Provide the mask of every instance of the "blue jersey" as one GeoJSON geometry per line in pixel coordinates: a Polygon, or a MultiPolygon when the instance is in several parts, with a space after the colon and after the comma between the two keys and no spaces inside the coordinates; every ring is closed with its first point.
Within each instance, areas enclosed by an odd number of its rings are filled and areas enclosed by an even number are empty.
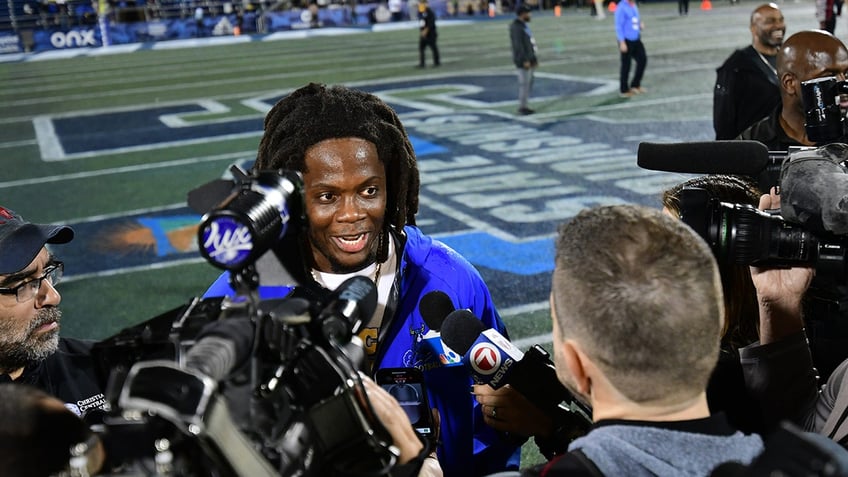
{"type": "Polygon", "coordinates": [[[615,24],[617,39],[618,41],[629,40],[634,41],[640,39],[641,23],[638,8],[635,4],[631,4],[629,0],[618,1],[618,5],[615,12],[615,24]]]}
{"type": "MultiPolygon", "coordinates": [[[[441,422],[441,444],[438,449],[439,460],[446,476],[466,476],[483,475],[509,469],[518,469],[521,447],[484,423],[481,406],[477,403],[470,391],[472,380],[468,372],[459,361],[436,353],[424,337],[429,330],[418,310],[420,299],[430,291],[438,290],[448,294],[457,309],[468,309],[488,327],[496,329],[507,337],[505,327],[496,310],[489,291],[478,272],[466,259],[444,244],[425,235],[417,227],[407,226],[404,230],[405,242],[398,247],[402,252],[395,283],[398,291],[397,299],[392,316],[385,317],[376,337],[377,345],[373,369],[396,367],[414,367],[423,370],[431,406],[439,410],[441,422]]],[[[285,297],[292,288],[283,284],[265,283],[260,274],[260,299],[285,297]]],[[[228,283],[229,277],[226,272],[210,287],[205,296],[231,295],[233,292],[228,283]]],[[[374,336],[365,336],[362,341],[374,340],[374,336]]]]}

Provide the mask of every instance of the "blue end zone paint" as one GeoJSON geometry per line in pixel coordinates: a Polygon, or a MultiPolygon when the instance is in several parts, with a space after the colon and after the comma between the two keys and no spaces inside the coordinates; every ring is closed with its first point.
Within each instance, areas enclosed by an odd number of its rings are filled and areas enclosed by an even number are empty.
{"type": "Polygon", "coordinates": [[[419,137],[411,135],[409,135],[410,142],[414,149],[417,157],[421,157],[433,154],[436,154],[449,151],[443,147],[419,137]]]}
{"type": "Polygon", "coordinates": [[[533,275],[552,271],[554,258],[553,239],[543,239],[517,244],[502,240],[482,232],[443,237],[439,239],[454,249],[476,266],[519,275],[533,275]]]}

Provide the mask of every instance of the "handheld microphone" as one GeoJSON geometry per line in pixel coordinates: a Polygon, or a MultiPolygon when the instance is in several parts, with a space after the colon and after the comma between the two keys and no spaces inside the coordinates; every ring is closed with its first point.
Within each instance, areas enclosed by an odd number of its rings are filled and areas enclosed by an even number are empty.
{"type": "Polygon", "coordinates": [[[419,303],[419,312],[428,328],[434,331],[440,331],[442,325],[446,317],[455,310],[454,304],[450,297],[444,292],[439,290],[435,290],[427,293],[422,297],[419,303]]]}
{"type": "Polygon", "coordinates": [[[455,308],[452,300],[445,292],[438,290],[427,292],[419,301],[419,312],[429,331],[421,337],[423,345],[435,355],[443,366],[456,366],[462,364],[461,356],[444,343],[440,334],[440,330],[445,319],[455,308]]]}
{"type": "Polygon", "coordinates": [[[350,341],[351,337],[360,330],[362,324],[370,320],[376,310],[377,302],[377,287],[369,278],[361,276],[354,276],[342,283],[323,301],[323,305],[314,322],[320,334],[328,340],[343,343],[350,341]]]}
{"type": "Polygon", "coordinates": [[[591,423],[591,409],[579,400],[558,381],[555,368],[546,351],[536,344],[525,354],[494,329],[488,328],[468,310],[457,310],[447,316],[442,326],[442,338],[452,349],[461,354],[475,381],[479,384],[487,384],[496,389],[508,384],[556,421],[572,421],[575,414],[579,417],[580,424],[588,427],[591,423]],[[571,415],[562,415],[566,411],[571,415]]]}

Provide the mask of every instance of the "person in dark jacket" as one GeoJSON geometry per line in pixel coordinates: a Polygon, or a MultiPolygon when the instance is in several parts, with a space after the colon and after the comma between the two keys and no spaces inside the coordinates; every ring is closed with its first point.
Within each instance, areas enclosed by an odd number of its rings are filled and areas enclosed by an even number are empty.
{"type": "Polygon", "coordinates": [[[519,88],[519,106],[518,113],[524,115],[531,114],[535,111],[528,107],[529,96],[532,89],[534,72],[538,64],[536,53],[537,45],[528,24],[531,19],[531,8],[523,3],[516,10],[517,17],[510,25],[510,35],[513,61],[517,69],[519,88]]]}
{"type": "Polygon", "coordinates": [[[777,74],[777,53],[783,41],[785,30],[784,16],[776,4],[769,3],[758,6],[751,15],[750,26],[752,44],[745,48],[736,50],[717,70],[717,77],[714,90],[713,111],[713,122],[717,140],[733,139],[749,126],[765,117],[780,104],[780,91],[777,74]]]}
{"type": "Polygon", "coordinates": [[[32,385],[62,400],[70,410],[95,423],[107,406],[90,352],[91,343],[79,340],[59,337],[62,314],[58,307],[61,297],[55,287],[62,277],[63,265],[48,249],[46,244],[62,244],[71,241],[74,234],[70,227],[59,225],[42,225],[30,223],[11,210],[0,207],[0,383],[12,382],[32,385]]]}
{"type": "Polygon", "coordinates": [[[740,134],[736,139],[760,141],[772,151],[787,151],[790,146],[812,146],[816,145],[808,136],[805,126],[806,119],[802,97],[802,82],[816,78],[834,76],[840,80],[845,80],[848,69],[848,51],[842,41],[831,34],[820,30],[805,30],[792,35],[784,42],[777,55],[777,72],[780,84],[781,102],[768,116],[753,124],[740,134]]]}
{"type": "Polygon", "coordinates": [[[434,68],[440,66],[440,57],[437,42],[437,38],[436,17],[434,12],[429,6],[427,0],[420,0],[418,4],[419,14],[419,30],[420,34],[419,45],[419,68],[423,68],[426,66],[425,55],[426,48],[429,47],[432,51],[434,68]]]}

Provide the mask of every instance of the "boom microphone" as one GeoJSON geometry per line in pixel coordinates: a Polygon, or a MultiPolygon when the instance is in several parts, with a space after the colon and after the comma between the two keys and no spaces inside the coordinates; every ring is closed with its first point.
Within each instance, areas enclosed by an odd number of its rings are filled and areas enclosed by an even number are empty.
{"type": "Polygon", "coordinates": [[[320,332],[327,340],[342,343],[350,341],[352,335],[359,331],[363,323],[368,322],[374,314],[377,304],[377,287],[369,278],[361,276],[355,276],[348,279],[337,287],[323,302],[323,307],[317,316],[315,322],[320,332]]]}
{"type": "Polygon", "coordinates": [[[639,144],[637,154],[637,165],[644,169],[670,172],[708,174],[734,174],[755,176],[763,172],[772,160],[767,147],[762,142],[746,140],[728,140],[722,141],[669,143],[657,143],[643,142],[639,144]]]}
{"type": "Polygon", "coordinates": [[[556,421],[574,421],[573,416],[563,416],[563,412],[577,414],[581,419],[579,423],[588,427],[591,423],[591,409],[580,401],[558,381],[555,368],[546,351],[538,345],[534,345],[528,352],[524,353],[494,329],[488,328],[468,310],[457,310],[447,316],[442,326],[442,338],[451,349],[462,355],[476,382],[480,384],[487,384],[496,389],[508,384],[556,421]]]}

